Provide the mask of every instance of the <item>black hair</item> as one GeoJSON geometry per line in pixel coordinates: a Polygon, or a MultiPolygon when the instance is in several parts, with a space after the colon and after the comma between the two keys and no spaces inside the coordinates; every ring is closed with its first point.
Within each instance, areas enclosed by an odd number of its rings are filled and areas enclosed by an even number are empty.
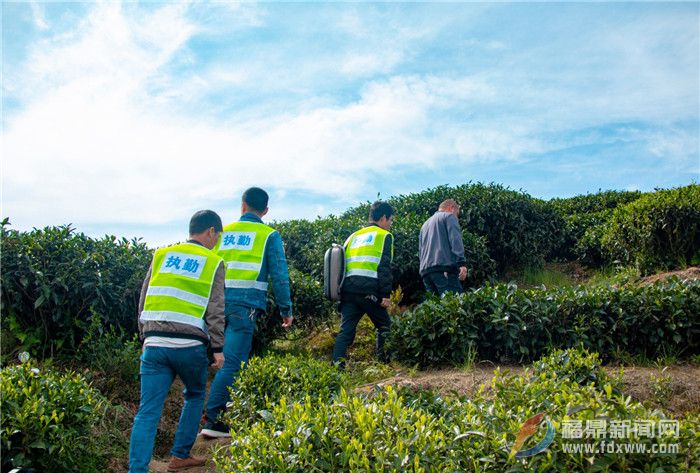
{"type": "Polygon", "coordinates": [[[242,199],[249,207],[258,212],[263,212],[267,209],[269,197],[267,193],[263,189],[256,187],[251,187],[243,193],[242,199]]]}
{"type": "Polygon", "coordinates": [[[369,220],[372,222],[378,222],[384,215],[387,219],[394,215],[394,209],[389,203],[381,201],[376,201],[370,206],[369,215],[369,220]]]}
{"type": "Polygon", "coordinates": [[[190,235],[197,235],[207,230],[212,227],[219,232],[223,231],[222,220],[218,214],[211,210],[200,210],[195,213],[190,220],[189,229],[190,235]]]}

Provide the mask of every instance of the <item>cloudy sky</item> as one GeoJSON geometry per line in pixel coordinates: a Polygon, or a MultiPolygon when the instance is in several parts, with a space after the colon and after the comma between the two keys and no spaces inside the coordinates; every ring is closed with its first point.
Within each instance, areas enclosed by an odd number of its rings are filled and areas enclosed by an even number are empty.
{"type": "Polygon", "coordinates": [[[2,2],[2,214],[18,229],[70,223],[90,235],[139,236],[154,246],[182,238],[192,211],[210,207],[228,221],[237,217],[241,190],[256,184],[271,192],[270,219],[308,218],[337,212],[367,200],[471,181],[497,182],[544,199],[612,189],[649,190],[700,181],[700,3],[333,3],[125,2],[2,2]]]}

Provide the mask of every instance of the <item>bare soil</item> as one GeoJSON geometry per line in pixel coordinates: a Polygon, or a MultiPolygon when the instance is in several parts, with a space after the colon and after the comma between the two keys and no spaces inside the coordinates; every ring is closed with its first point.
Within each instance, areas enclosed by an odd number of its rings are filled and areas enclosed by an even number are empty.
{"type": "Polygon", "coordinates": [[[700,267],[688,267],[688,268],[680,270],[666,272],[660,273],[645,277],[640,280],[638,284],[643,285],[648,285],[659,281],[663,281],[670,278],[674,276],[683,279],[688,279],[693,280],[700,279],[700,267]]]}
{"type": "MultiPolygon", "coordinates": [[[[700,413],[700,366],[688,364],[672,366],[665,369],[657,367],[643,367],[631,366],[623,367],[623,392],[635,400],[656,408],[661,408],[675,416],[684,416],[688,414],[700,413]]],[[[422,371],[414,374],[400,373],[390,378],[358,388],[361,392],[369,392],[377,386],[394,385],[404,385],[425,389],[431,389],[446,395],[454,394],[472,397],[483,384],[487,395],[490,390],[490,385],[494,375],[494,366],[480,364],[467,371],[454,368],[422,371]]],[[[524,373],[525,368],[520,366],[500,366],[501,372],[515,375],[524,373]]],[[[604,368],[612,377],[619,373],[620,367],[609,366],[604,368]]]]}

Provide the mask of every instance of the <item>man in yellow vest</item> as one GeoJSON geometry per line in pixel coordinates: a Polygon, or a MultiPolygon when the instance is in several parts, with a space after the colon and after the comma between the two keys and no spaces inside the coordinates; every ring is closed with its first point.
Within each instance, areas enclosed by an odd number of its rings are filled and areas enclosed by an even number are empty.
{"type": "Polygon", "coordinates": [[[130,443],[130,473],[147,473],[153,449],[154,441],[164,402],[175,376],[179,376],[185,386],[184,395],[185,400],[175,438],[168,470],[173,472],[205,464],[203,459],[191,457],[189,453],[196,438],[205,396],[208,364],[207,345],[211,347],[216,367],[220,368],[224,362],[223,350],[224,338],[224,266],[221,258],[211,251],[218,239],[223,226],[220,217],[211,210],[196,212],[189,223],[190,237],[187,242],[156,250],[142,288],[139,306],[139,332],[144,341],[140,367],[141,393],[139,409],[134,420],[130,443]]]}
{"type": "Polygon", "coordinates": [[[240,220],[225,226],[214,251],[223,259],[226,270],[225,285],[225,302],[226,324],[224,350],[226,361],[212,383],[206,406],[206,421],[201,433],[204,438],[230,437],[228,427],[221,421],[220,416],[230,399],[229,390],[242,367],[248,362],[257,318],[263,315],[267,306],[268,279],[271,280],[276,303],[280,309],[283,327],[290,327],[293,321],[288,268],[280,234],[262,222],[262,217],[268,213],[268,194],[260,188],[252,187],[245,191],[242,197],[240,220]]]}
{"type": "Polygon", "coordinates": [[[387,360],[384,350],[385,339],[390,329],[390,320],[387,310],[390,304],[390,295],[392,288],[391,264],[393,259],[393,236],[389,231],[393,222],[394,210],[391,205],[385,202],[377,201],[369,209],[369,224],[351,235],[344,244],[345,254],[345,278],[342,286],[340,307],[341,317],[340,331],[336,339],[333,351],[333,362],[343,368],[348,347],[353,343],[357,325],[365,313],[369,316],[376,329],[376,347],[378,359],[383,362],[387,360]]]}

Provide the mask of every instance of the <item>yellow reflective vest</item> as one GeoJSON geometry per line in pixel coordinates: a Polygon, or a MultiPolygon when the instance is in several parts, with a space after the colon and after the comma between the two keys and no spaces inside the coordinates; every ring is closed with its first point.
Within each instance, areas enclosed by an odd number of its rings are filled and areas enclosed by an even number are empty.
{"type": "MultiPolygon", "coordinates": [[[[351,235],[346,241],[344,246],[345,252],[345,276],[361,276],[378,279],[378,269],[382,254],[386,237],[391,233],[377,226],[372,225],[361,229],[351,235]]],[[[393,238],[392,240],[391,254],[393,260],[393,238]]]]}
{"type": "Polygon", "coordinates": [[[206,332],[204,317],[211,294],[216,271],[222,260],[215,253],[204,247],[194,243],[183,243],[155,250],[152,266],[151,275],[144,303],[144,308],[140,316],[141,321],[158,321],[175,322],[195,326],[206,332]]]}
{"type": "Polygon", "coordinates": [[[213,250],[219,256],[223,259],[226,268],[225,287],[246,289],[250,288],[267,292],[268,282],[259,280],[268,237],[276,230],[264,224],[255,222],[244,222],[238,221],[224,227],[219,240],[213,250]]]}

